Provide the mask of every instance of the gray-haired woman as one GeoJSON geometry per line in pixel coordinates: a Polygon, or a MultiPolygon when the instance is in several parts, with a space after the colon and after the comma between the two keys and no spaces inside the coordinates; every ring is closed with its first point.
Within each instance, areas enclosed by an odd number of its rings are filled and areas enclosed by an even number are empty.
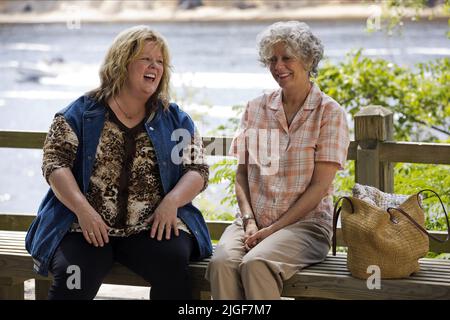
{"type": "Polygon", "coordinates": [[[258,35],[260,61],[267,67],[281,88],[249,102],[242,118],[240,131],[232,142],[231,154],[239,158],[236,180],[236,192],[240,213],[234,223],[225,230],[209,265],[206,276],[210,280],[213,299],[279,299],[283,288],[283,281],[288,279],[300,269],[323,260],[329,251],[332,232],[332,183],[337,171],[343,168],[346,158],[349,139],[345,112],[337,102],[322,92],[309,78],[317,73],[318,64],[323,54],[323,47],[320,40],[312,33],[306,24],[294,21],[275,23],[258,35]],[[269,154],[270,158],[260,157],[269,154]]]}

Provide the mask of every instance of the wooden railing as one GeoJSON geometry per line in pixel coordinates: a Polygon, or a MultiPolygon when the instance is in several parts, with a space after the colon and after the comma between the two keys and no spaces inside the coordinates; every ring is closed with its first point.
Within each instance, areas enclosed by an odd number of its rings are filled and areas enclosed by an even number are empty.
{"type": "MultiPolygon", "coordinates": [[[[355,132],[355,141],[350,142],[347,159],[356,161],[355,166],[355,182],[376,187],[387,192],[393,192],[394,181],[393,164],[397,162],[450,165],[450,144],[406,142],[399,142],[393,141],[393,116],[392,112],[380,106],[370,106],[362,109],[354,116],[355,132]]],[[[13,131],[0,131],[0,148],[25,148],[38,149],[42,148],[47,132],[13,131]]],[[[207,155],[214,156],[225,156],[229,149],[232,139],[228,137],[203,137],[207,155]]],[[[438,244],[433,241],[430,245],[431,250],[437,252],[450,252],[450,241],[446,244],[438,244]]],[[[219,221],[211,221],[210,225],[217,227],[217,234],[221,233],[225,225],[219,221]]],[[[11,221],[11,230],[19,230],[22,228],[14,229],[13,225],[18,223],[18,214],[15,221],[11,221]]],[[[444,233],[436,231],[432,233],[441,238],[445,238],[444,233]]],[[[22,223],[29,224],[29,218],[23,216],[22,223]]]]}

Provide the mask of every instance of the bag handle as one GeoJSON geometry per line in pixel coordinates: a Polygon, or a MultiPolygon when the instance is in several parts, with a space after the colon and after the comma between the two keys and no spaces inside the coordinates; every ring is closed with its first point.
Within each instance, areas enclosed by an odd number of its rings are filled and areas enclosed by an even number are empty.
{"type": "Polygon", "coordinates": [[[339,203],[343,200],[347,200],[350,204],[352,209],[352,213],[354,213],[354,207],[352,202],[350,198],[345,196],[339,198],[335,204],[333,214],[333,227],[332,246],[332,250],[333,256],[336,256],[336,249],[337,243],[336,234],[337,224],[338,218],[342,208],[342,205],[338,208],[339,203]]]}
{"type": "Polygon", "coordinates": [[[417,200],[419,205],[422,210],[424,210],[424,209],[421,204],[420,197],[421,192],[429,191],[435,194],[438,198],[443,209],[444,214],[446,219],[447,229],[447,236],[445,240],[443,240],[439,239],[432,235],[424,228],[420,225],[407,213],[404,210],[400,208],[388,207],[387,211],[391,216],[391,210],[395,210],[401,213],[413,223],[416,228],[417,228],[425,234],[430,238],[440,243],[442,243],[447,242],[450,238],[450,228],[448,216],[444,205],[439,195],[434,191],[430,189],[424,189],[417,193],[417,200]]]}

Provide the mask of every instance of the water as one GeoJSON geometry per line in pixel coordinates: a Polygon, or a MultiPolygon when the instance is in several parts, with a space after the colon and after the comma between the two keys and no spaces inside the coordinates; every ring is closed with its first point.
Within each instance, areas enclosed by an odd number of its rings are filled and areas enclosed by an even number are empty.
{"type": "MultiPolygon", "coordinates": [[[[0,128],[6,130],[30,130],[47,131],[54,113],[82,94],[98,84],[98,69],[106,51],[117,33],[134,24],[83,24],[80,30],[68,30],[64,24],[36,24],[32,25],[0,25],[0,128]],[[30,81],[31,69],[37,66],[49,75],[30,81]],[[58,62],[51,64],[45,62],[52,60],[58,62]]],[[[257,60],[255,37],[269,23],[159,23],[151,25],[167,38],[171,51],[174,76],[172,83],[177,102],[190,113],[194,114],[201,132],[205,134],[234,115],[231,109],[231,105],[242,104],[260,94],[266,89],[276,88],[276,84],[257,60]]],[[[326,56],[333,61],[340,61],[352,49],[364,48],[364,55],[384,58],[404,66],[412,66],[416,63],[450,56],[450,46],[445,34],[448,28],[446,21],[427,21],[406,25],[402,35],[389,36],[385,33],[368,34],[364,31],[365,25],[363,21],[315,21],[308,24],[324,43],[326,56]]],[[[0,212],[35,212],[42,197],[48,187],[42,177],[40,168],[42,155],[40,150],[0,149],[0,212]]],[[[208,192],[212,193],[217,188],[210,188],[208,192]]]]}

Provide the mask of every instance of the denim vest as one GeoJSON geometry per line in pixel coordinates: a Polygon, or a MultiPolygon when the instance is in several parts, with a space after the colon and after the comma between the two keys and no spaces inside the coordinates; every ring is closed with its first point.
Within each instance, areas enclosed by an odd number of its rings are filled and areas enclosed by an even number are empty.
{"type": "MultiPolygon", "coordinates": [[[[106,110],[104,105],[86,96],[82,96],[64,109],[57,113],[64,116],[66,120],[77,135],[79,143],[75,160],[72,171],[80,189],[83,193],[87,193],[92,172],[97,148],[104,124],[106,110]]],[[[34,271],[47,277],[49,264],[56,249],[74,221],[76,216],[56,198],[54,192],[50,188],[40,205],[38,212],[27,233],[25,241],[26,248],[33,258],[34,262],[34,271]]],[[[145,122],[145,127],[155,149],[164,195],[171,191],[182,176],[182,165],[174,163],[171,159],[172,150],[180,150],[180,144],[176,141],[172,141],[171,137],[174,130],[182,128],[187,130],[192,136],[194,132],[194,125],[190,117],[175,104],[170,104],[169,109],[164,111],[160,103],[153,120],[145,122]]],[[[190,203],[178,209],[177,215],[187,226],[196,240],[197,248],[193,254],[192,259],[201,259],[211,255],[212,249],[210,236],[204,219],[200,211],[190,203]]]]}

